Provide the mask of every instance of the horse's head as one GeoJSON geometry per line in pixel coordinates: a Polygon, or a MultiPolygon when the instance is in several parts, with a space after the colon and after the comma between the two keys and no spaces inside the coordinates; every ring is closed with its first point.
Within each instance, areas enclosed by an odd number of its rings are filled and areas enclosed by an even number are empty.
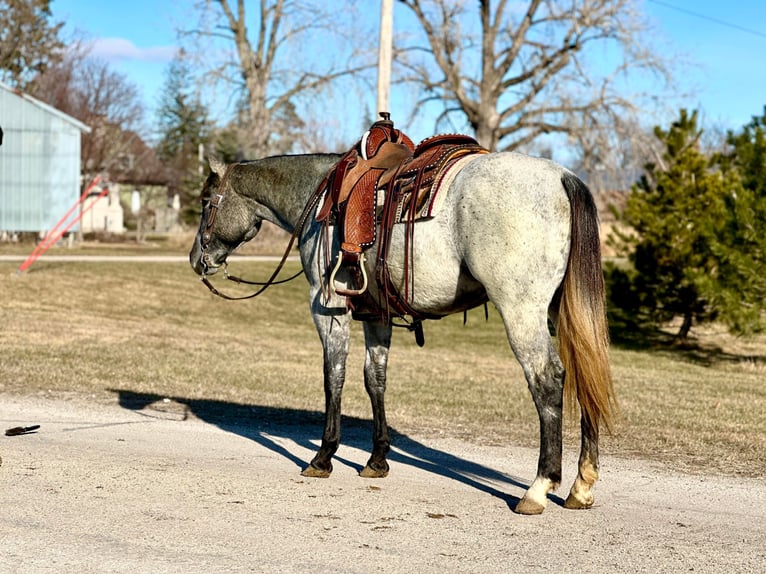
{"type": "Polygon", "coordinates": [[[251,200],[237,192],[236,187],[237,177],[235,173],[238,164],[227,164],[211,159],[210,164],[211,171],[203,186],[201,194],[202,211],[199,229],[190,252],[190,263],[195,272],[201,275],[212,275],[225,263],[229,254],[241,244],[250,240],[258,233],[262,220],[255,212],[251,200]]]}

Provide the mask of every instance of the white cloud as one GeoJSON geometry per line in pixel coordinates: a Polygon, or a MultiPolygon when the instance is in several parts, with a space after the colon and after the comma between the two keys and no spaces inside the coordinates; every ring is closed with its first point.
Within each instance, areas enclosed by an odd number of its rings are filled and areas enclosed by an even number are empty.
{"type": "Polygon", "coordinates": [[[92,42],[92,55],[109,61],[120,60],[135,60],[149,62],[162,62],[172,60],[177,51],[177,47],[173,46],[159,46],[144,48],[139,48],[130,40],[123,38],[98,38],[92,42]]]}

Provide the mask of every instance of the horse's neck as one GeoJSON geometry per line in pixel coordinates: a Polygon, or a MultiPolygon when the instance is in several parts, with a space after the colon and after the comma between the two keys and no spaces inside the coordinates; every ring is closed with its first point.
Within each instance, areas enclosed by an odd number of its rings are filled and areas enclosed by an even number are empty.
{"type": "Polygon", "coordinates": [[[289,232],[293,231],[308,201],[323,179],[341,156],[333,154],[311,154],[307,155],[291,155],[271,157],[247,164],[242,164],[244,184],[238,189],[241,194],[253,199],[259,210],[264,210],[260,216],[289,232]]]}

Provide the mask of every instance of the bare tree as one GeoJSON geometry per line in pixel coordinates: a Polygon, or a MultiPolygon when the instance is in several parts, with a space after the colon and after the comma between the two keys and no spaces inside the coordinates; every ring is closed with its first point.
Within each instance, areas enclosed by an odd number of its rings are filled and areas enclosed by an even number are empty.
{"type": "Polygon", "coordinates": [[[494,150],[526,149],[546,134],[562,134],[581,150],[583,163],[594,169],[598,159],[592,154],[613,137],[616,129],[624,136],[637,125],[637,113],[651,97],[631,89],[631,79],[637,75],[650,76],[667,82],[669,63],[649,47],[649,26],[633,0],[528,0],[524,2],[439,0],[400,0],[414,15],[424,35],[399,40],[400,62],[405,66],[404,79],[419,84],[423,95],[416,110],[435,103],[439,108],[438,123],[467,122],[482,145],[494,150]]]}
{"type": "MultiPolygon", "coordinates": [[[[203,59],[213,78],[233,82],[241,95],[241,119],[249,132],[252,152],[257,158],[274,151],[287,151],[291,129],[303,127],[301,114],[296,111],[296,100],[302,96],[327,88],[337,79],[370,69],[375,60],[353,51],[345,55],[334,53],[320,65],[311,56],[312,50],[327,49],[331,38],[339,29],[335,24],[343,13],[335,5],[333,16],[325,3],[287,0],[259,0],[256,14],[247,14],[244,0],[202,0],[198,6],[201,16],[198,29],[182,31],[183,36],[194,38],[223,39],[227,46],[234,49],[235,57],[216,62],[209,54],[216,52],[205,47],[207,54],[203,59]],[[251,16],[256,25],[248,28],[251,16]]],[[[188,51],[199,50],[200,43],[195,43],[188,51]]],[[[372,54],[372,46],[361,51],[372,54]]]]}
{"type": "Polygon", "coordinates": [[[109,172],[111,177],[117,179],[141,169],[133,150],[140,130],[143,112],[137,88],[121,74],[110,69],[108,62],[90,57],[90,47],[87,42],[81,40],[71,43],[62,61],[50,67],[30,84],[30,91],[33,95],[88,125],[92,131],[83,135],[82,150],[82,168],[85,175],[90,176],[100,172],[109,172]]]}
{"type": "Polygon", "coordinates": [[[587,175],[588,184],[592,191],[599,193],[608,191],[627,192],[643,173],[646,163],[658,161],[661,152],[651,129],[648,125],[640,123],[642,119],[628,109],[624,115],[611,116],[607,115],[598,122],[592,121],[577,126],[569,133],[567,143],[570,149],[569,166],[578,172],[587,175]]]}

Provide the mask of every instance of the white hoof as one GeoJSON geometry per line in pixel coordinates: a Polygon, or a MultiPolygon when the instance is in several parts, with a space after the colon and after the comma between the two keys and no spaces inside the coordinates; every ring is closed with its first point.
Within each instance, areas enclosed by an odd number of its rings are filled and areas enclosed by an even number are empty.
{"type": "Polygon", "coordinates": [[[556,486],[551,480],[538,477],[532,484],[514,510],[517,514],[532,515],[541,514],[547,506],[548,502],[547,496],[550,491],[555,490],[556,486]]]}

